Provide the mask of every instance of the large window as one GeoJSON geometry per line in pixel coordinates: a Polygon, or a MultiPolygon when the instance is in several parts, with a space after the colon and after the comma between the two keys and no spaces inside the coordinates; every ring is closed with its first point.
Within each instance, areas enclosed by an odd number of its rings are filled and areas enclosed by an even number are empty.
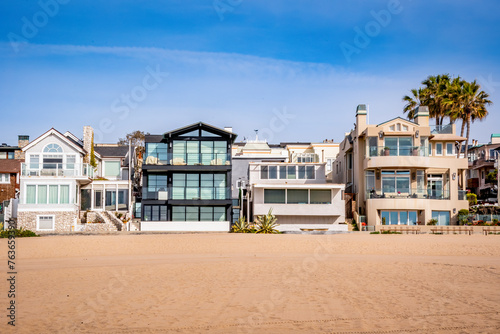
{"type": "Polygon", "coordinates": [[[176,173],[173,174],[172,193],[172,199],[217,200],[222,200],[227,199],[226,188],[226,175],[221,173],[211,174],[194,174],[176,173]]]}
{"type": "Polygon", "coordinates": [[[331,190],[317,190],[311,189],[310,192],[310,204],[331,204],[331,190]]]}
{"type": "Polygon", "coordinates": [[[437,221],[437,225],[450,225],[450,212],[448,211],[432,211],[432,219],[436,219],[437,221]]]}
{"type": "Polygon", "coordinates": [[[120,174],[120,162],[118,161],[104,161],[104,176],[107,177],[115,178],[119,178],[120,174]]]}
{"type": "MultiPolygon", "coordinates": [[[[167,190],[167,175],[161,174],[148,174],[147,180],[148,182],[146,190],[146,193],[144,194],[143,195],[145,199],[159,199],[160,194],[157,192],[166,192],[167,190]]],[[[166,198],[161,198],[164,199],[166,198]]]]}
{"type": "Polygon", "coordinates": [[[446,154],[449,155],[454,155],[454,144],[452,143],[446,143],[446,154]]]}
{"type": "Polygon", "coordinates": [[[260,166],[260,178],[263,179],[280,179],[315,179],[315,166],[297,166],[260,166]]]}
{"type": "Polygon", "coordinates": [[[26,204],[69,204],[69,185],[26,185],[26,204]]]}
{"type": "Polygon", "coordinates": [[[226,221],[226,208],[214,206],[215,207],[199,206],[172,206],[172,221],[226,221]]]}
{"type": "Polygon", "coordinates": [[[382,224],[389,225],[417,225],[417,211],[381,211],[381,220],[382,224]]]}
{"type": "Polygon", "coordinates": [[[287,192],[287,203],[290,204],[308,204],[308,190],[306,189],[288,189],[287,192]]]}
{"type": "Polygon", "coordinates": [[[378,154],[378,138],[376,137],[368,137],[368,152],[370,157],[379,155],[378,154]]]}
{"type": "Polygon", "coordinates": [[[410,171],[388,170],[384,170],[381,172],[382,176],[382,185],[383,193],[391,193],[406,194],[410,193],[410,171]]]}
{"type": "Polygon", "coordinates": [[[264,189],[264,203],[269,204],[331,204],[331,190],[329,189],[264,189]]]}
{"type": "Polygon", "coordinates": [[[366,191],[370,191],[375,190],[375,171],[371,170],[367,170],[365,173],[366,185],[366,191]]]}
{"type": "Polygon", "coordinates": [[[413,142],[412,137],[385,137],[385,145],[389,150],[389,156],[411,156],[413,147],[413,142]]]}
{"type": "Polygon", "coordinates": [[[145,164],[156,164],[161,163],[165,164],[167,162],[168,158],[168,147],[166,143],[146,143],[145,146],[146,153],[145,155],[146,157],[145,164]]]}
{"type": "Polygon", "coordinates": [[[442,150],[443,148],[443,144],[441,143],[436,143],[435,146],[435,154],[437,155],[441,155],[443,154],[442,150]]]}
{"type": "Polygon", "coordinates": [[[280,204],[284,204],[285,202],[285,189],[265,189],[264,192],[264,203],[269,203],[269,204],[273,203],[280,204]]]}
{"type": "Polygon", "coordinates": [[[144,205],[142,208],[143,214],[144,212],[144,218],[143,216],[144,221],[167,221],[167,206],[163,205],[144,205]]]}
{"type": "Polygon", "coordinates": [[[226,141],[173,141],[173,164],[202,165],[225,165],[228,158],[227,153],[227,145],[226,141]]]}

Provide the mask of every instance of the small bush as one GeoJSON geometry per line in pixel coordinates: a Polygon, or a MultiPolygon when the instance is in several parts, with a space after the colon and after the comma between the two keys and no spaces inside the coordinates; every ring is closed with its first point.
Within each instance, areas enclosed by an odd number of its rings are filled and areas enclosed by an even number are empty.
{"type": "Polygon", "coordinates": [[[437,224],[438,220],[436,219],[430,219],[427,224],[427,225],[431,225],[432,226],[437,224]]]}
{"type": "Polygon", "coordinates": [[[33,231],[21,228],[19,229],[13,229],[0,231],[0,238],[8,238],[12,233],[16,238],[23,237],[36,237],[40,236],[38,235],[34,232],[33,231]]]}
{"type": "Polygon", "coordinates": [[[402,234],[402,232],[390,231],[382,231],[381,234],[402,234]]]}
{"type": "Polygon", "coordinates": [[[380,234],[380,232],[378,231],[373,231],[375,232],[370,232],[370,234],[380,234]]]}

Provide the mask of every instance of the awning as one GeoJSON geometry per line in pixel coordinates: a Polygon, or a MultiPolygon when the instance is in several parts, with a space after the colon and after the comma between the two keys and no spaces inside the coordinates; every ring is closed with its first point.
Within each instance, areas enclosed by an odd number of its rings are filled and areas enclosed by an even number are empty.
{"type": "Polygon", "coordinates": [[[428,174],[443,174],[447,173],[449,169],[443,168],[430,168],[426,170],[427,175],[428,174]]]}

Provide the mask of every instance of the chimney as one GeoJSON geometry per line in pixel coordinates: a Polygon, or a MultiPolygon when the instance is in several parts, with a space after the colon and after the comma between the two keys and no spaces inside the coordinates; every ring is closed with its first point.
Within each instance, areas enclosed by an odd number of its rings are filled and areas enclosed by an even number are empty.
{"type": "Polygon", "coordinates": [[[358,135],[363,131],[364,131],[367,125],[367,107],[365,104],[361,104],[357,106],[356,113],[356,125],[357,135],[358,135]]]}
{"type": "Polygon", "coordinates": [[[428,127],[429,125],[429,110],[427,106],[419,106],[416,111],[415,118],[415,123],[419,124],[419,126],[423,126],[428,127]]]}
{"type": "Polygon", "coordinates": [[[29,136],[27,135],[19,135],[18,138],[18,144],[19,150],[16,150],[15,153],[15,159],[25,159],[25,152],[22,151],[22,147],[23,149],[29,142],[29,136]]]}
{"type": "Polygon", "coordinates": [[[224,130],[228,132],[232,132],[231,133],[233,132],[233,128],[231,127],[224,127],[224,130]]]}
{"type": "Polygon", "coordinates": [[[83,131],[83,147],[87,154],[84,158],[84,163],[90,163],[90,155],[92,143],[93,135],[93,128],[90,126],[84,126],[83,131]]]}

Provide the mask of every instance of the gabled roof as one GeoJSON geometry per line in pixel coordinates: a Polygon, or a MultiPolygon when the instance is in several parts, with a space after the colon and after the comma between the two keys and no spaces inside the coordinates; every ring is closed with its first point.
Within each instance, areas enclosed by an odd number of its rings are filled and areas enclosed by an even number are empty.
{"type": "Polygon", "coordinates": [[[51,135],[55,135],[57,137],[61,140],[65,142],[76,150],[83,154],[85,154],[86,153],[82,146],[76,143],[71,139],[67,137],[52,127],[51,129],[46,132],[34,140],[24,147],[22,149],[23,152],[25,152],[32,147],[37,144],[42,140],[47,137],[51,135]]]}
{"type": "Polygon", "coordinates": [[[198,122],[187,126],[173,130],[169,132],[164,133],[163,137],[164,139],[169,138],[173,136],[177,136],[199,129],[208,131],[226,138],[230,138],[233,143],[236,138],[237,134],[233,133],[217,127],[202,122],[198,122]]]}
{"type": "Polygon", "coordinates": [[[419,124],[415,122],[403,118],[398,116],[394,118],[379,124],[376,126],[378,127],[380,126],[396,120],[400,120],[405,122],[419,126],[419,124]]]}

